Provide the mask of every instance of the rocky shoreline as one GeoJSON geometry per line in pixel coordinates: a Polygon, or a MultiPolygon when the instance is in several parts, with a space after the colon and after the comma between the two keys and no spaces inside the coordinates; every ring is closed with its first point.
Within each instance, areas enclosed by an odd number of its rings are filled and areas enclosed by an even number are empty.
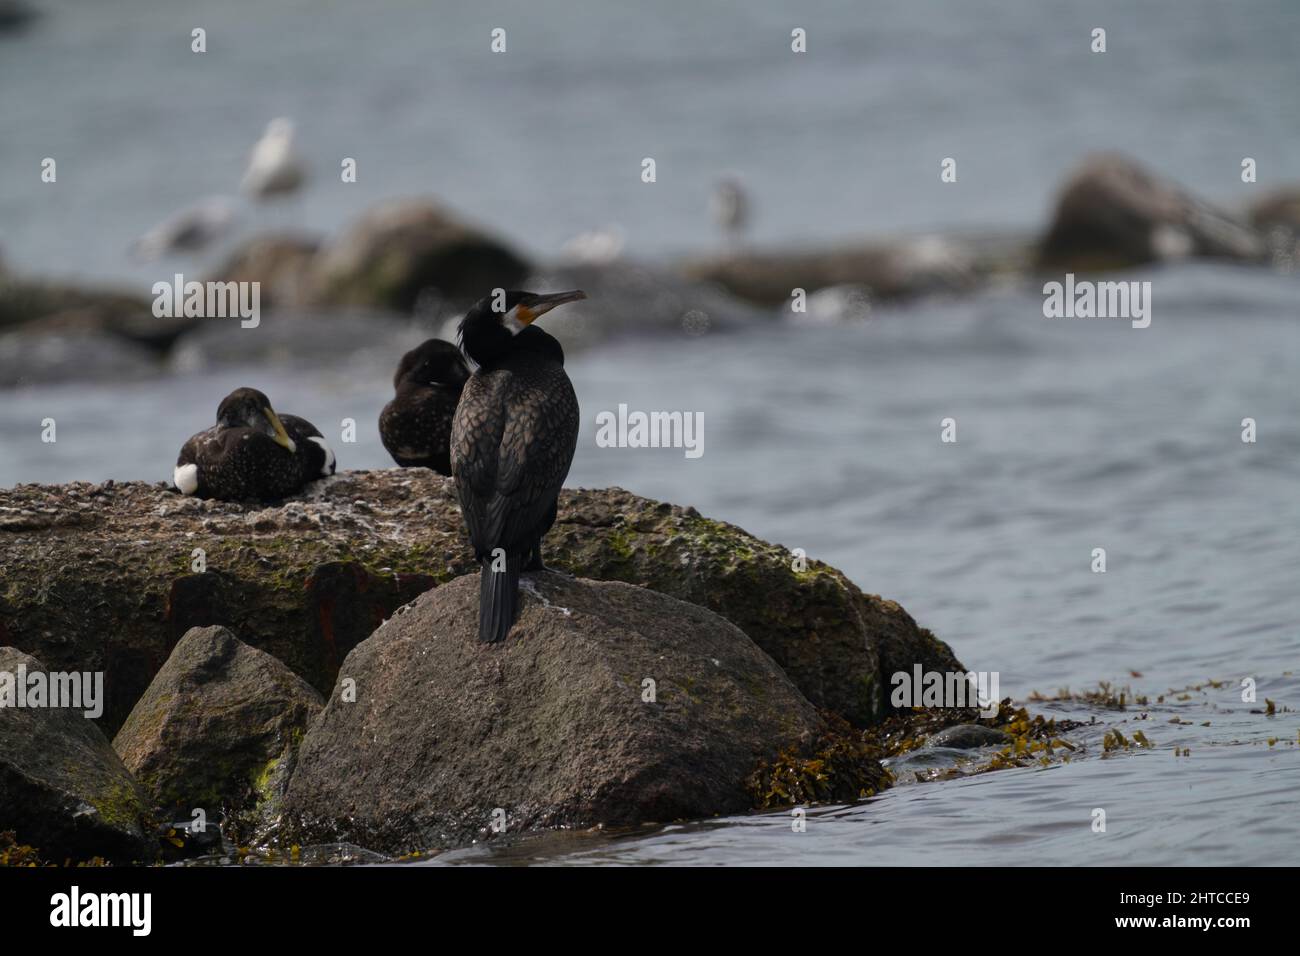
{"type": "MultiPolygon", "coordinates": [[[[918,663],[931,670],[962,670],[952,651],[892,602],[862,592],[838,571],[684,508],[613,489],[565,491],[548,547],[552,569],[529,582],[516,637],[500,648],[479,646],[470,630],[477,587],[450,481],[422,468],[344,473],[311,486],[303,496],[269,505],[187,500],[160,483],[25,485],[0,491],[0,644],[38,670],[104,674],[103,716],[93,721],[64,710],[0,709],[0,808],[26,807],[27,817],[0,809],[0,830],[55,857],[151,860],[174,844],[201,846],[169,824],[189,821],[197,808],[208,821],[300,843],[342,838],[388,854],[455,845],[491,829],[498,809],[509,832],[559,826],[618,826],[735,812],[769,804],[775,766],[798,777],[800,763],[890,719],[885,676],[918,663]],[[77,721],[77,767],[93,757],[99,776],[69,780],[47,772],[44,755],[67,756],[68,720],[77,721]],[[44,744],[11,748],[18,735],[44,744]],[[767,766],[762,799],[754,775],[767,766]]],[[[889,784],[878,756],[858,743],[837,772],[855,798],[889,784]]]]}

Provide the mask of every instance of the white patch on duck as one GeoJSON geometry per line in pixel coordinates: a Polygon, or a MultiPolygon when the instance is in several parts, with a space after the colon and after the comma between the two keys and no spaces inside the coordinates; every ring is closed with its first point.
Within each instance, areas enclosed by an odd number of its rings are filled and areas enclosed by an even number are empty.
{"type": "Polygon", "coordinates": [[[325,454],[325,462],[320,473],[324,478],[334,474],[336,461],[334,453],[323,438],[318,436],[311,436],[309,440],[319,445],[325,454]]]}
{"type": "Polygon", "coordinates": [[[173,477],[174,485],[185,495],[192,495],[198,490],[198,464],[190,463],[183,465],[177,465],[174,469],[173,477]]]}

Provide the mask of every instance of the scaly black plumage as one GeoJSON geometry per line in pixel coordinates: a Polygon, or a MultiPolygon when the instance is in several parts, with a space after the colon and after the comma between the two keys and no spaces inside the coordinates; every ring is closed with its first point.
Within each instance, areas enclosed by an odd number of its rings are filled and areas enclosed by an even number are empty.
{"type": "Polygon", "coordinates": [[[263,393],[252,388],[240,388],[229,394],[219,406],[216,425],[191,437],[182,447],[174,469],[173,482],[183,494],[227,500],[265,500],[279,498],[295,493],[307,482],[335,473],[335,456],[313,424],[294,415],[278,416],[263,393]]]}
{"type": "Polygon", "coordinates": [[[555,306],[586,297],[581,291],[544,295],[512,291],[485,298],[469,310],[459,329],[464,352],[479,367],[466,383],[452,424],[451,469],[476,558],[481,564],[479,640],[496,643],[506,637],[517,613],[520,572],[542,568],[541,540],[555,521],[558,496],[572,461],[580,425],[577,397],[564,368],[564,353],[558,341],[530,323],[555,306]]]}
{"type": "Polygon", "coordinates": [[[404,355],[394,376],[395,397],[381,410],[379,429],[384,446],[399,465],[428,467],[444,475],[450,475],[450,441],[452,420],[464,385],[470,373],[460,349],[448,342],[432,338],[404,355]]]}

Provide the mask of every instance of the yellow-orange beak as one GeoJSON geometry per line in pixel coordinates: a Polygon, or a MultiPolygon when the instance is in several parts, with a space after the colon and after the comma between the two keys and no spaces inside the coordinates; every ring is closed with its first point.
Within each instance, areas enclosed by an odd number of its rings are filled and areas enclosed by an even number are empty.
{"type": "Polygon", "coordinates": [[[288,435],[281,421],[275,412],[268,406],[262,409],[274,431],[273,439],[284,448],[292,453],[296,452],[296,445],[288,435]]]}
{"type": "Polygon", "coordinates": [[[570,302],[587,299],[586,293],[580,289],[559,293],[538,295],[532,298],[527,303],[522,302],[515,307],[515,313],[520,323],[524,325],[530,324],[539,317],[557,306],[570,302]]]}

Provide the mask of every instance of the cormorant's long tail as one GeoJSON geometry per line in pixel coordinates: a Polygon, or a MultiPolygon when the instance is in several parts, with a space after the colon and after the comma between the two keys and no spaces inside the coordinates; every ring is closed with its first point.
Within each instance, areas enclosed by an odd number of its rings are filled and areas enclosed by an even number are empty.
{"type": "Polygon", "coordinates": [[[519,583],[522,562],[519,556],[507,556],[504,570],[493,570],[491,557],[482,561],[480,573],[480,604],[479,641],[489,643],[496,643],[504,640],[514,622],[518,607],[519,583]]]}

